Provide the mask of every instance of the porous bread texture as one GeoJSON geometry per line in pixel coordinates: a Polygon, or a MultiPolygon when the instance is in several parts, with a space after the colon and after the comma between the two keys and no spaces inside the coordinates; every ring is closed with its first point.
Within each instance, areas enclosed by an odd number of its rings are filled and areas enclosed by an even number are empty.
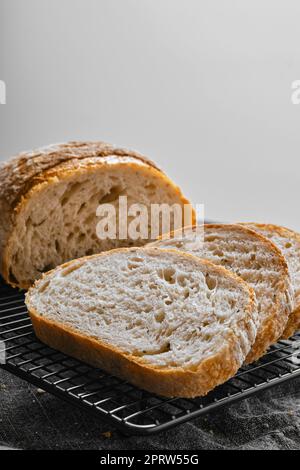
{"type": "Polygon", "coordinates": [[[300,329],[300,234],[292,230],[279,226],[271,224],[244,223],[241,225],[245,225],[252,229],[257,231],[272,241],[282,252],[288,264],[295,298],[294,309],[289,318],[285,329],[282,336],[284,340],[291,337],[294,333],[300,329]]]}
{"type": "Polygon", "coordinates": [[[204,226],[204,243],[196,237],[201,237],[202,232],[197,233],[195,226],[185,230],[182,237],[181,231],[172,233],[169,238],[156,241],[149,245],[164,248],[172,248],[188,252],[192,254],[209,260],[216,264],[221,265],[237,274],[253,288],[256,296],[258,313],[258,331],[255,343],[246,359],[246,363],[251,363],[259,359],[282,335],[288,321],[289,316],[293,309],[294,296],[287,264],[281,252],[271,241],[254,231],[244,226],[233,224],[212,224],[204,226]]]}
{"type": "Polygon", "coordinates": [[[175,250],[162,250],[155,248],[128,248],[114,250],[69,262],[44,275],[27,293],[26,301],[36,334],[42,341],[55,348],[123,378],[148,391],[167,396],[193,397],[205,394],[234,375],[242,364],[254,341],[256,336],[254,293],[246,283],[223,268],[175,250]]]}
{"type": "MultiPolygon", "coordinates": [[[[145,244],[149,239],[121,239],[118,232],[119,218],[119,196],[127,196],[128,207],[135,203],[145,204],[150,215],[150,205],[154,203],[178,204],[182,206],[188,203],[177,186],[149,160],[136,152],[113,147],[102,142],[79,143],[73,142],[69,144],[53,146],[28,154],[23,154],[4,165],[0,171],[0,207],[2,218],[0,233],[1,272],[6,281],[15,286],[27,288],[46,271],[68,260],[118,247],[145,244]],[[108,203],[112,204],[116,209],[117,216],[116,221],[117,232],[115,239],[99,239],[96,232],[96,226],[100,219],[96,214],[97,206],[108,203]]],[[[133,217],[128,217],[129,224],[133,217]]],[[[149,215],[149,227],[151,222],[149,215]]]]}

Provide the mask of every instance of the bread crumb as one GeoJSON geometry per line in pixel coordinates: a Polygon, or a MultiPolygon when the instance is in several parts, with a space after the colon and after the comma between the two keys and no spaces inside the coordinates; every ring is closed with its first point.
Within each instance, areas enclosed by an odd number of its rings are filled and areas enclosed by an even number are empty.
{"type": "Polygon", "coordinates": [[[109,439],[112,437],[112,433],[111,431],[108,431],[104,432],[101,434],[104,438],[109,439]]]}

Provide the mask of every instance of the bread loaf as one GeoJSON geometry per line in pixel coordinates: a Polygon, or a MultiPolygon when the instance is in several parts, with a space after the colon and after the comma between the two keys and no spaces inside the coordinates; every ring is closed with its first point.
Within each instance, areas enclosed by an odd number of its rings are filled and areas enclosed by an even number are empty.
{"type": "Polygon", "coordinates": [[[214,224],[204,226],[204,243],[197,241],[198,234],[195,227],[185,231],[182,238],[181,232],[171,234],[171,238],[156,241],[151,245],[163,248],[173,248],[190,253],[209,260],[216,264],[224,266],[238,275],[254,289],[256,296],[258,307],[259,320],[257,338],[246,360],[247,363],[254,362],[264,354],[270,346],[280,338],[284,331],[293,308],[293,291],[286,261],[280,251],[271,241],[254,231],[240,225],[230,225],[214,224]]]}
{"type": "Polygon", "coordinates": [[[0,225],[0,271],[6,281],[16,287],[27,288],[46,271],[68,260],[122,246],[142,245],[149,241],[146,237],[134,240],[129,237],[120,237],[117,225],[115,237],[100,239],[96,233],[96,227],[99,220],[95,212],[99,206],[109,203],[115,207],[117,223],[119,219],[119,196],[127,196],[128,207],[135,203],[143,204],[149,211],[150,204],[157,203],[178,204],[182,207],[187,201],[183,196],[179,188],[150,160],[134,151],[118,148],[102,142],[72,142],[44,148],[30,153],[21,154],[4,165],[0,170],[0,207],[2,221],[0,225]]]}
{"type": "Polygon", "coordinates": [[[27,293],[26,300],[36,335],[48,345],[120,377],[148,391],[171,397],[193,397],[203,395],[235,374],[249,352],[256,336],[254,292],[246,283],[225,269],[193,256],[173,250],[162,250],[155,248],[125,248],[111,251],[69,262],[45,274],[27,293]]]}

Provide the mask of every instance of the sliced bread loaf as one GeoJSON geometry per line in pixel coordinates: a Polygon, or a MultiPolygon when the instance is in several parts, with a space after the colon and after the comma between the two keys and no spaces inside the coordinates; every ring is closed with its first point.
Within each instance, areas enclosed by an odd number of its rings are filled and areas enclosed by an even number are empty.
{"type": "MultiPolygon", "coordinates": [[[[143,204],[151,216],[150,205],[164,203],[170,205],[177,204],[181,207],[188,202],[183,196],[179,188],[151,161],[134,151],[118,148],[102,142],[69,142],[71,143],[52,146],[30,153],[24,153],[5,164],[0,170],[0,209],[1,213],[0,236],[0,271],[7,282],[14,286],[27,288],[46,271],[68,260],[121,246],[142,245],[150,240],[146,237],[135,240],[125,235],[119,236],[119,196],[127,196],[127,208],[137,203],[143,204]],[[98,207],[108,203],[115,208],[116,233],[103,238],[97,236],[96,229],[99,218],[96,213],[98,207]]],[[[171,213],[171,226],[175,215],[171,213]]]]}
{"type": "Polygon", "coordinates": [[[258,306],[259,321],[257,338],[245,362],[250,363],[260,358],[272,344],[276,342],[282,335],[293,307],[293,292],[286,262],[281,252],[271,241],[249,228],[239,225],[230,225],[215,224],[204,226],[204,243],[196,238],[201,236],[201,232],[197,233],[196,227],[184,231],[183,237],[181,232],[171,234],[171,238],[159,240],[151,245],[166,248],[175,248],[201,257],[223,266],[237,274],[253,288],[255,292],[258,306]]]}
{"type": "Polygon", "coordinates": [[[272,241],[282,252],[288,264],[290,272],[292,283],[294,289],[295,301],[294,309],[290,316],[282,337],[286,340],[293,335],[298,330],[300,330],[300,234],[297,233],[289,229],[279,226],[268,224],[246,223],[248,227],[259,232],[272,241]]]}
{"type": "Polygon", "coordinates": [[[254,293],[245,282],[225,269],[193,256],[173,250],[162,250],[155,248],[118,249],[69,262],[45,274],[27,293],[26,301],[36,334],[46,344],[127,380],[148,391],[167,396],[192,397],[203,395],[235,374],[249,352],[256,336],[254,293]]]}

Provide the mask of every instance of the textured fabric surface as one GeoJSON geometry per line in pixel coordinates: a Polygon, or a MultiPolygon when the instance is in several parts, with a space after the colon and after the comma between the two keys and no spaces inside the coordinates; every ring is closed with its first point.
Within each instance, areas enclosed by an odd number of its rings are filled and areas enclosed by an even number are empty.
{"type": "Polygon", "coordinates": [[[287,383],[231,406],[214,412],[161,434],[148,437],[125,437],[101,420],[93,418],[88,414],[49,395],[0,369],[0,445],[8,445],[24,449],[119,449],[168,450],[177,449],[183,450],[218,449],[300,449],[300,378],[287,383]]]}

